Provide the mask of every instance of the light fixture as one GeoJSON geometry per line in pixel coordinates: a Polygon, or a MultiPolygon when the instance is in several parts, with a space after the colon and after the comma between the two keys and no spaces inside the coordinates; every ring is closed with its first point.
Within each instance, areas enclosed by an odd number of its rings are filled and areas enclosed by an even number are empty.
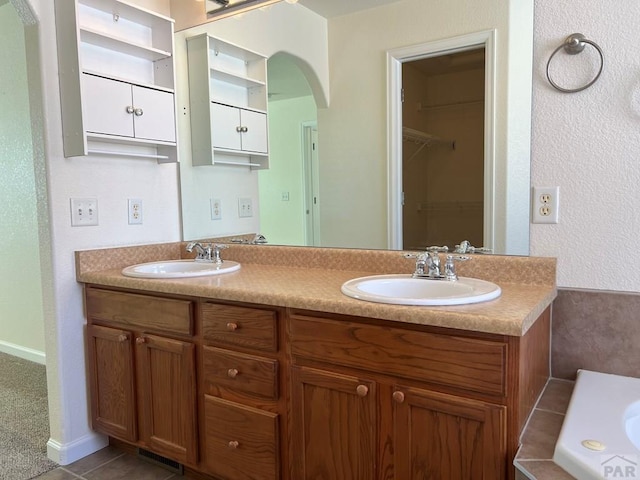
{"type": "MultiPolygon", "coordinates": [[[[282,0],[206,0],[205,4],[207,16],[210,19],[220,19],[232,15],[244,12],[276,3],[282,0]]],[[[296,3],[298,0],[285,0],[289,3],[296,3]]]]}
{"type": "Polygon", "coordinates": [[[290,4],[294,4],[298,2],[298,0],[285,0],[286,2],[290,4]]]}

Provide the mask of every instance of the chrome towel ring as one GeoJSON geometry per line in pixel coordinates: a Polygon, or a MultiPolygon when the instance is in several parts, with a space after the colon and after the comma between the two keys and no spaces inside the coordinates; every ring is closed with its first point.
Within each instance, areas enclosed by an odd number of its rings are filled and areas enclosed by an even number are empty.
{"type": "Polygon", "coordinates": [[[593,41],[588,39],[580,33],[573,33],[565,39],[564,43],[555,49],[549,58],[546,68],[546,73],[549,83],[556,89],[564,93],[575,93],[584,90],[594,84],[598,79],[603,71],[604,61],[604,56],[600,47],[593,41]],[[568,54],[573,55],[583,52],[586,43],[594,47],[600,55],[600,67],[595,77],[585,85],[577,88],[564,88],[555,83],[550,76],[549,69],[551,61],[558,51],[562,49],[568,54]]]}

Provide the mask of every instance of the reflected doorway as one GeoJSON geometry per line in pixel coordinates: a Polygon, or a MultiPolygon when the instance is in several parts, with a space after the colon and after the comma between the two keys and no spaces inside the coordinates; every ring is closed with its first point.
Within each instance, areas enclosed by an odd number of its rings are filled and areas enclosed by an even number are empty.
{"type": "Polygon", "coordinates": [[[318,183],[317,110],[315,98],[305,75],[295,62],[293,57],[285,53],[277,53],[268,59],[267,66],[269,153],[269,169],[258,171],[260,216],[260,231],[272,244],[291,245],[319,245],[318,213],[319,205],[318,183]]]}
{"type": "Polygon", "coordinates": [[[484,204],[484,150],[485,82],[485,50],[484,46],[405,62],[402,65],[402,190],[403,194],[402,227],[403,249],[408,250],[424,250],[427,246],[446,245],[450,248],[466,239],[476,246],[483,246],[484,204]]]}

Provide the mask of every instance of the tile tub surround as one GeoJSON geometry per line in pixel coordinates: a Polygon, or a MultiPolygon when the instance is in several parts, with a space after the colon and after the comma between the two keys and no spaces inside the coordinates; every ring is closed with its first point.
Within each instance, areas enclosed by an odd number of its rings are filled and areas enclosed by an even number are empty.
{"type": "Polygon", "coordinates": [[[518,470],[517,480],[531,479],[538,480],[570,480],[575,479],[552,461],[555,446],[573,390],[574,382],[560,379],[550,378],[545,389],[531,415],[521,438],[522,443],[514,462],[518,470]]]}
{"type": "Polygon", "coordinates": [[[640,327],[640,294],[636,293],[560,289],[553,306],[552,347],[552,377],[574,380],[578,369],[584,369],[613,374],[636,377],[640,376],[640,327]]]}
{"type": "MultiPolygon", "coordinates": [[[[120,273],[122,268],[131,264],[149,261],[187,257],[184,242],[167,245],[170,257],[152,256],[145,252],[146,246],[76,252],[77,278],[81,282],[146,291],[297,308],[481,332],[518,336],[522,336],[555,298],[555,259],[549,258],[491,256],[475,255],[473,259],[460,265],[459,275],[481,278],[499,283],[503,291],[502,297],[490,302],[452,307],[417,307],[380,304],[351,299],[340,292],[341,283],[356,277],[382,273],[409,273],[413,271],[414,261],[406,259],[397,251],[268,246],[262,245],[230,245],[222,257],[242,263],[241,271],[214,277],[152,280],[125,277],[120,273]]],[[[160,246],[154,244],[150,249],[159,251],[160,246]]]]}

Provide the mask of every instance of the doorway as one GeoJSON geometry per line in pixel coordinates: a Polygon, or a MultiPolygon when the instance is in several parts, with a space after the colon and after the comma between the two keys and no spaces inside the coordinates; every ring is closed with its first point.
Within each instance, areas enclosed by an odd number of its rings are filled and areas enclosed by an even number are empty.
{"type": "Polygon", "coordinates": [[[423,250],[427,247],[447,245],[451,248],[466,239],[477,246],[483,245],[484,185],[484,112],[485,50],[484,46],[402,63],[402,181],[403,203],[402,230],[403,250],[423,250]]]}
{"type": "MultiPolygon", "coordinates": [[[[403,95],[403,64],[433,58],[446,57],[460,53],[482,50],[484,57],[483,84],[483,100],[476,100],[482,104],[481,116],[483,121],[482,138],[482,202],[480,208],[477,204],[477,200],[473,200],[475,207],[482,209],[482,238],[476,245],[492,249],[494,236],[494,185],[495,181],[494,162],[494,121],[495,33],[494,29],[393,50],[387,53],[388,89],[389,186],[388,197],[388,244],[391,249],[420,248],[446,242],[450,247],[469,237],[464,221],[456,221],[459,231],[453,231],[447,239],[422,237],[416,236],[417,240],[408,239],[405,248],[404,233],[404,209],[403,158],[406,145],[407,160],[414,154],[409,149],[413,147],[406,141],[408,132],[403,129],[404,120],[403,95]]],[[[451,175],[440,179],[433,191],[433,199],[439,201],[443,189],[451,189],[451,185],[459,181],[459,169],[454,168],[451,175]]],[[[452,133],[444,132],[437,147],[452,157],[461,147],[452,133]]],[[[413,102],[416,115],[425,107],[438,106],[438,100],[432,104],[427,96],[427,101],[419,100],[413,102]]],[[[424,202],[413,200],[411,207],[413,214],[424,213],[416,211],[426,209],[428,205],[424,202]]],[[[446,199],[448,205],[436,206],[442,210],[451,207],[450,199],[446,199]]],[[[426,189],[421,178],[416,176],[420,188],[426,189]]],[[[442,105],[447,105],[452,102],[445,100],[442,105]]],[[[436,88],[434,96],[438,98],[439,94],[436,88]]],[[[443,211],[438,216],[444,216],[448,214],[443,211]]],[[[419,129],[419,133],[430,133],[419,129]]],[[[410,160],[415,163],[417,157],[410,160]]],[[[425,177],[427,172],[421,172],[425,177]]],[[[431,127],[427,124],[426,129],[431,127]]]]}

